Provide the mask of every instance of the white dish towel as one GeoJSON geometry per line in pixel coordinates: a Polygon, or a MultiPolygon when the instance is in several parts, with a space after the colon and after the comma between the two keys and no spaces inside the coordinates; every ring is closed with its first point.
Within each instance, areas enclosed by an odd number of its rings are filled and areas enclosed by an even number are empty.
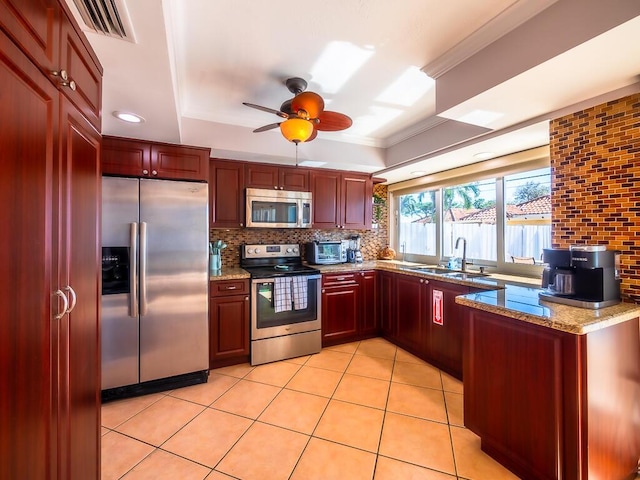
{"type": "Polygon", "coordinates": [[[293,294],[294,310],[302,310],[307,308],[307,294],[308,276],[294,276],[293,279],[293,294]]]}
{"type": "Polygon", "coordinates": [[[291,277],[276,277],[274,280],[274,289],[273,293],[274,297],[274,309],[276,313],[292,310],[291,281],[291,277]]]}

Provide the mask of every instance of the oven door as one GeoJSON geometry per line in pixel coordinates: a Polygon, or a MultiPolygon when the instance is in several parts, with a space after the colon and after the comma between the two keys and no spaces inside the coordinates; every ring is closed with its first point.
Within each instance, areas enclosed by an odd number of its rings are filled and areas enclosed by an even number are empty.
{"type": "MultiPolygon", "coordinates": [[[[274,291],[275,287],[275,278],[259,279],[252,279],[251,312],[251,340],[264,339],[321,329],[321,275],[307,275],[307,303],[306,308],[276,312],[274,291]]],[[[284,278],[294,278],[290,276],[284,278]]]]}

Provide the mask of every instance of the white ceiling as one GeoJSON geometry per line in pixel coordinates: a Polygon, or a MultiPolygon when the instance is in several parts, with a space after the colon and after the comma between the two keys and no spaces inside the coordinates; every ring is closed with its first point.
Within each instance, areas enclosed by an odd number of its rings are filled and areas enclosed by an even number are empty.
{"type": "MultiPolygon", "coordinates": [[[[354,119],[353,127],[341,132],[321,132],[314,141],[298,145],[298,159],[322,163],[323,167],[378,173],[392,183],[412,177],[412,171],[430,173],[479,161],[472,154],[491,150],[495,157],[548,143],[548,119],[571,106],[638,89],[640,66],[640,3],[635,0],[458,0],[446,2],[439,0],[327,0],[301,3],[288,0],[117,0],[120,13],[132,29],[131,42],[84,30],[104,68],[102,134],[211,147],[214,157],[295,165],[296,147],[283,138],[278,129],[256,134],[251,130],[280,120],[277,116],[241,105],[248,102],[276,109],[292,95],[282,83],[291,76],[303,77],[325,100],[328,109],[344,113],[354,119]],[[112,111],[130,111],[146,119],[142,125],[129,125],[111,116],[112,111]],[[499,117],[486,124],[464,116],[478,109],[496,113],[499,117]],[[390,94],[388,89],[408,70],[413,74],[400,90],[390,94]],[[320,65],[324,53],[341,46],[339,55],[320,65]],[[331,85],[342,73],[350,74],[340,86],[331,85]],[[351,50],[363,56],[349,57],[351,50]]],[[[72,0],[66,0],[83,27],[72,0]]]]}

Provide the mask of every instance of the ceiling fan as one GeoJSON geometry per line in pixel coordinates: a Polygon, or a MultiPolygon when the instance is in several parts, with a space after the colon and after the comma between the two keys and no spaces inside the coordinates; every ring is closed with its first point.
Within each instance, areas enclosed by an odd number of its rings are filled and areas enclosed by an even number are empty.
{"type": "Polygon", "coordinates": [[[293,143],[308,142],[314,139],[319,131],[339,131],[349,128],[352,124],[351,118],[341,113],[324,110],[324,100],[317,93],[305,91],[308,83],[302,78],[294,77],[286,80],[285,84],[289,91],[295,95],[292,99],[285,101],[278,110],[246,102],[242,103],[247,106],[277,115],[285,120],[266,125],[253,130],[254,133],[264,132],[279,127],[284,137],[293,143]]]}

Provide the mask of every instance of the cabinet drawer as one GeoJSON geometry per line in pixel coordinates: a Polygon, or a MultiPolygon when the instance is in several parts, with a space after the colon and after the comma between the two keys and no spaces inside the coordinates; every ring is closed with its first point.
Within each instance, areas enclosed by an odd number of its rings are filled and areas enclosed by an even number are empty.
{"type": "Polygon", "coordinates": [[[221,280],[219,281],[214,281],[210,282],[210,295],[213,297],[220,296],[244,294],[248,294],[249,290],[249,280],[221,280]]]}
{"type": "Polygon", "coordinates": [[[349,285],[358,283],[358,278],[357,273],[335,273],[333,274],[323,274],[322,281],[322,286],[325,287],[349,285]]]}

